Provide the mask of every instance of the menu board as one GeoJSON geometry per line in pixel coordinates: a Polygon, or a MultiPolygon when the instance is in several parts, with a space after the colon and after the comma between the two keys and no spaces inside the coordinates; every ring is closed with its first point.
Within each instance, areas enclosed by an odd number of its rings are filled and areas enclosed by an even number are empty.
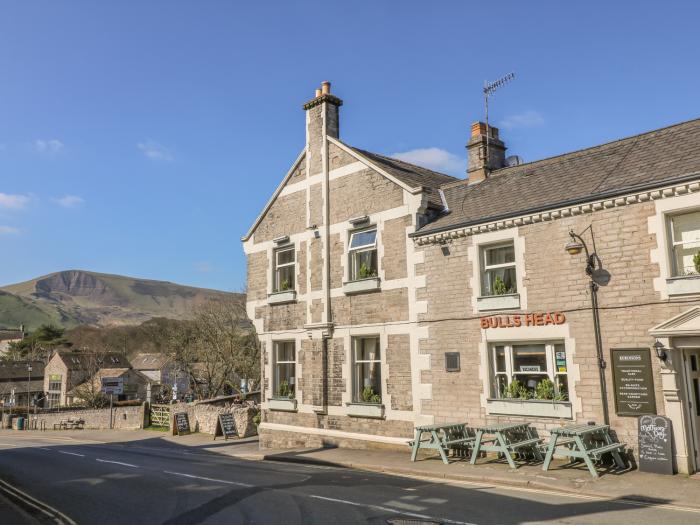
{"type": "Polygon", "coordinates": [[[174,413],[175,423],[175,429],[178,435],[190,434],[190,427],[189,420],[187,412],[174,413]]]}
{"type": "Polygon", "coordinates": [[[656,413],[656,407],[650,351],[647,347],[638,349],[611,349],[614,390],[617,416],[636,416],[656,413]]]}
{"type": "Polygon", "coordinates": [[[656,415],[647,415],[639,417],[638,445],[639,457],[639,470],[643,472],[648,472],[662,474],[673,474],[672,431],[671,420],[665,417],[656,415]]]}
{"type": "Polygon", "coordinates": [[[219,435],[223,435],[226,441],[230,437],[238,437],[238,434],[235,420],[232,413],[220,413],[218,416],[217,429],[216,427],[214,439],[219,435]]]}

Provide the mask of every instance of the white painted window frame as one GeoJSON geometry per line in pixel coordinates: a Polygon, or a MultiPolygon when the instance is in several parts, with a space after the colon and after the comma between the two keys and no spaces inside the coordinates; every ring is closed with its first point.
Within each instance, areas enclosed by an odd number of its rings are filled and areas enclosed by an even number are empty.
{"type": "Polygon", "coordinates": [[[700,209],[696,208],[695,209],[683,210],[676,213],[670,213],[666,214],[666,230],[668,242],[669,275],[673,278],[695,277],[699,274],[678,274],[677,271],[678,266],[676,258],[675,248],[678,246],[684,246],[687,244],[697,243],[698,241],[681,241],[676,240],[674,236],[673,219],[679,217],[692,214],[700,214],[700,209]]]}
{"type": "Polygon", "coordinates": [[[350,230],[348,240],[348,281],[352,282],[364,279],[376,279],[379,274],[379,256],[377,242],[377,238],[379,233],[377,224],[376,225],[350,230]],[[356,259],[359,254],[374,251],[376,262],[376,276],[364,278],[359,277],[359,268],[356,267],[357,265],[356,259]],[[370,244],[363,245],[353,248],[352,246],[353,236],[364,233],[374,231],[374,241],[370,244]]]}
{"type": "Polygon", "coordinates": [[[480,285],[481,297],[497,297],[497,295],[489,293],[484,288],[484,282],[487,272],[500,269],[511,268],[515,269],[515,291],[506,293],[511,294],[518,293],[518,271],[516,261],[516,249],[514,240],[510,239],[502,242],[498,242],[481,245],[479,247],[480,269],[480,285]],[[490,250],[506,247],[510,245],[513,249],[514,258],[512,262],[497,264],[487,264],[486,252],[490,250]]]}
{"type": "Polygon", "coordinates": [[[381,338],[378,334],[369,334],[365,335],[351,336],[352,368],[352,392],[351,399],[353,404],[357,404],[361,403],[382,405],[384,401],[383,388],[384,376],[384,372],[382,364],[382,357],[384,353],[382,349],[381,338]],[[358,366],[365,363],[377,363],[379,367],[379,392],[374,393],[380,395],[380,403],[375,403],[365,402],[361,400],[361,391],[357,392],[358,380],[358,366]],[[377,350],[378,354],[373,360],[361,360],[357,359],[358,351],[358,344],[367,339],[376,339],[377,350]]]}
{"type": "MultiPolygon", "coordinates": [[[[488,356],[491,364],[489,372],[489,387],[491,399],[506,399],[498,396],[500,396],[500,392],[494,392],[493,388],[498,384],[496,380],[498,375],[505,375],[509,385],[513,381],[513,377],[518,374],[513,365],[514,361],[513,346],[524,345],[544,345],[547,368],[547,371],[535,372],[528,372],[527,375],[540,375],[548,377],[555,384],[555,394],[557,389],[557,384],[556,380],[557,376],[567,376],[567,395],[570,396],[570,387],[568,379],[568,356],[567,359],[567,372],[560,372],[556,370],[556,365],[555,354],[557,345],[561,345],[566,353],[566,346],[564,340],[557,340],[535,341],[529,340],[519,341],[515,340],[507,342],[502,341],[489,343],[488,348],[489,355],[488,356]],[[505,362],[506,368],[505,372],[498,372],[496,353],[496,347],[503,347],[505,354],[505,362]]],[[[534,400],[521,400],[524,402],[541,400],[532,399],[534,400]]]]}
{"type": "Polygon", "coordinates": [[[297,354],[296,341],[292,339],[290,340],[284,339],[286,340],[275,340],[272,345],[273,353],[273,374],[272,397],[275,398],[279,398],[278,393],[280,382],[280,365],[293,365],[293,373],[294,383],[292,384],[294,396],[289,399],[296,399],[297,389],[296,390],[297,370],[297,354]],[[291,344],[293,351],[293,359],[290,361],[283,361],[279,359],[280,346],[287,344],[291,344]]]}
{"type": "Polygon", "coordinates": [[[275,293],[292,292],[296,290],[297,281],[296,270],[296,252],[294,244],[286,245],[274,248],[273,253],[273,281],[272,292],[275,293]],[[279,274],[279,270],[291,267],[293,267],[293,273],[294,279],[293,286],[285,290],[280,290],[279,274]],[[287,251],[291,251],[293,255],[293,259],[291,262],[279,264],[278,260],[279,254],[287,251]]]}

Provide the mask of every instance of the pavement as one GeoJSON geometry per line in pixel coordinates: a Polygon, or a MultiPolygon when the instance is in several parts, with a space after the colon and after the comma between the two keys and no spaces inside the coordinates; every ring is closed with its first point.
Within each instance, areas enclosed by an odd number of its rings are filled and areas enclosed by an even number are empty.
{"type": "MultiPolygon", "coordinates": [[[[256,439],[226,441],[199,434],[178,437],[150,431],[83,431],[27,432],[0,431],[0,478],[57,512],[54,523],[211,523],[305,524],[310,523],[445,523],[461,525],[482,525],[534,523],[632,523],[644,525],[700,523],[700,480],[681,476],[666,477],[635,472],[606,473],[594,481],[585,470],[557,468],[544,473],[537,466],[525,466],[511,472],[506,464],[488,462],[473,467],[460,460],[447,465],[428,457],[411,464],[407,452],[333,449],[284,451],[259,450],[256,439]]],[[[30,523],[6,519],[0,503],[0,524],[30,523]]]]}

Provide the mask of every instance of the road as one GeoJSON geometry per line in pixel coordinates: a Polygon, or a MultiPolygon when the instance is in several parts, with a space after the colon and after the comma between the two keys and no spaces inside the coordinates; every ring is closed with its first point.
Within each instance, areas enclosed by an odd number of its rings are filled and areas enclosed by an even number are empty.
{"type": "Polygon", "coordinates": [[[0,478],[63,513],[78,524],[230,524],[386,524],[398,519],[459,525],[532,524],[541,523],[667,525],[700,523],[700,512],[669,507],[557,494],[543,491],[400,477],[339,468],[237,459],[194,446],[183,446],[155,436],[137,440],[103,443],[72,437],[4,432],[0,437],[0,478]]]}

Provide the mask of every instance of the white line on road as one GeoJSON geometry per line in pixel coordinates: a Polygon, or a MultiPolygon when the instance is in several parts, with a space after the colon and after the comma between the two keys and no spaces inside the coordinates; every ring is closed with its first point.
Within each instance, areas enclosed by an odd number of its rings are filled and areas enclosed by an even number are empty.
{"type": "Polygon", "coordinates": [[[86,457],[82,454],[65,451],[63,451],[59,450],[58,452],[63,454],[75,456],[82,457],[86,457]]]}
{"type": "Polygon", "coordinates": [[[101,459],[97,458],[96,461],[103,463],[117,464],[118,465],[134,468],[139,468],[139,466],[132,464],[116,461],[101,459]]]}
{"type": "Polygon", "coordinates": [[[0,446],[5,446],[16,447],[19,445],[8,443],[0,443],[0,446]]]}
{"type": "Polygon", "coordinates": [[[400,510],[376,505],[366,504],[315,495],[309,495],[310,498],[317,499],[354,506],[394,513],[424,520],[436,521],[457,525],[478,525],[470,522],[464,522],[453,520],[446,518],[436,517],[410,512],[400,510]]]}
{"type": "Polygon", "coordinates": [[[39,448],[41,450],[47,451],[51,451],[51,449],[43,447],[36,447],[39,448]]]}
{"type": "Polygon", "coordinates": [[[0,480],[0,491],[4,492],[11,497],[21,500],[24,503],[38,510],[60,525],[77,525],[71,518],[56,509],[24,492],[18,488],[0,480]]]}
{"type": "Polygon", "coordinates": [[[254,485],[244,483],[225,480],[211,478],[198,476],[189,474],[169,471],[163,471],[164,473],[174,475],[190,478],[208,481],[221,483],[240,486],[247,487],[254,487],[254,485]]]}

